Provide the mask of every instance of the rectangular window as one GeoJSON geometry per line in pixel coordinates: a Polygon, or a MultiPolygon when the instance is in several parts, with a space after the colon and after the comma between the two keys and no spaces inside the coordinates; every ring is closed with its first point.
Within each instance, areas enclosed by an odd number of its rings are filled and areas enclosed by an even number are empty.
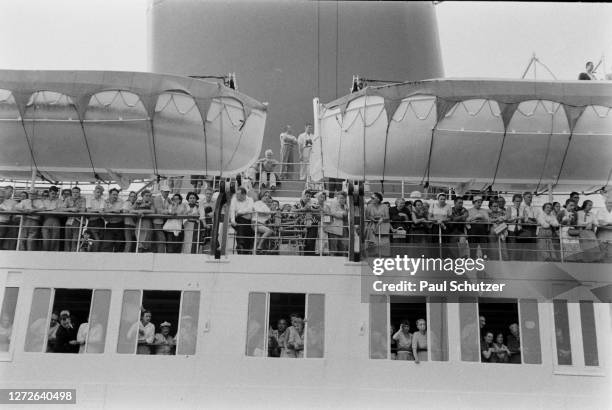
{"type": "Polygon", "coordinates": [[[554,300],[553,303],[554,316],[557,357],[557,361],[559,365],[572,365],[572,356],[570,339],[568,309],[567,301],[563,300],[554,300]]]}
{"type": "Polygon", "coordinates": [[[425,297],[390,296],[390,305],[389,305],[391,329],[390,331],[391,337],[391,359],[400,360],[415,360],[415,354],[414,347],[416,347],[416,354],[420,361],[428,361],[427,328],[428,321],[427,314],[427,306],[425,297]],[[424,333],[421,333],[417,327],[420,322],[425,324],[424,333]]]}
{"type": "Polygon", "coordinates": [[[512,299],[494,299],[480,298],[478,305],[479,318],[478,316],[480,348],[480,361],[484,363],[509,363],[520,364],[522,359],[521,337],[520,333],[518,305],[517,301],[512,299]]]}
{"type": "Polygon", "coordinates": [[[106,339],[106,335],[111,297],[111,290],[94,290],[93,298],[91,306],[91,311],[88,324],[81,325],[87,331],[84,335],[80,328],[78,336],[85,337],[85,349],[86,353],[104,353],[104,348],[106,339]]]}
{"type": "Polygon", "coordinates": [[[10,345],[13,334],[13,327],[17,302],[19,292],[19,288],[15,287],[6,287],[5,290],[2,304],[2,308],[0,312],[0,352],[9,352],[10,345]]]}
{"type": "Polygon", "coordinates": [[[323,294],[309,294],[307,301],[308,311],[306,317],[306,343],[305,350],[307,358],[324,358],[324,340],[325,328],[324,324],[325,300],[323,294]]]}
{"type": "Polygon", "coordinates": [[[371,359],[384,359],[413,361],[417,357],[419,361],[448,361],[448,345],[447,308],[445,298],[434,298],[398,296],[370,295],[370,342],[369,355],[371,359]]]}
{"type": "MultiPolygon", "coordinates": [[[[522,357],[523,363],[530,364],[541,364],[542,360],[540,336],[538,305],[537,300],[531,300],[523,299],[519,302],[521,326],[520,327],[520,334],[521,338],[520,343],[522,357]]],[[[515,363],[521,363],[518,359],[515,363]]],[[[513,362],[511,357],[511,363],[513,362]]]]}
{"type": "Polygon", "coordinates": [[[262,357],[297,358],[324,358],[325,322],[325,299],[323,294],[268,293],[252,292],[249,296],[249,306],[247,328],[246,355],[262,357]]]}
{"type": "Polygon", "coordinates": [[[584,353],[585,366],[599,366],[596,330],[593,301],[580,301],[580,313],[582,332],[582,337],[584,353]]]}
{"type": "Polygon", "coordinates": [[[265,349],[265,337],[266,315],[266,293],[251,292],[249,295],[246,350],[246,356],[252,356],[263,357],[265,349]]]}
{"type": "Polygon", "coordinates": [[[193,291],[185,292],[170,290],[125,290],[124,294],[117,352],[125,354],[152,355],[175,355],[177,351],[177,342],[181,341],[177,352],[182,355],[190,355],[195,354],[197,339],[197,332],[199,316],[199,292],[193,291]]]}
{"type": "MultiPolygon", "coordinates": [[[[51,296],[52,290],[48,288],[36,288],[33,293],[32,304],[28,324],[24,349],[27,352],[41,352],[46,343],[48,333],[53,323],[50,324],[49,313],[51,296]]],[[[57,323],[57,317],[54,322],[57,323]]]]}
{"type": "Polygon", "coordinates": [[[448,346],[448,338],[447,309],[446,298],[442,297],[435,297],[429,299],[429,321],[428,325],[430,357],[432,361],[448,361],[449,357],[448,346]]]}
{"type": "Polygon", "coordinates": [[[459,301],[460,323],[461,329],[461,360],[473,362],[480,361],[480,335],[479,322],[476,298],[460,298],[459,301]]]}
{"type": "Polygon", "coordinates": [[[370,295],[370,302],[369,306],[370,312],[370,359],[387,359],[390,342],[390,332],[391,330],[387,323],[388,305],[387,300],[387,296],[383,295],[370,295]]]}
{"type": "Polygon", "coordinates": [[[177,355],[194,355],[196,351],[199,318],[200,296],[200,291],[184,291],[182,298],[181,315],[179,327],[179,332],[177,338],[177,355]]]}
{"type": "Polygon", "coordinates": [[[117,349],[117,353],[132,354],[136,352],[137,333],[132,329],[134,324],[138,322],[140,317],[141,295],[141,291],[137,290],[125,290],[123,295],[122,308],[119,331],[119,337],[117,349]]]}
{"type": "Polygon", "coordinates": [[[73,353],[103,353],[106,336],[111,294],[111,290],[73,289],[60,288],[56,289],[36,288],[33,293],[33,297],[24,350],[28,352],[73,353]]]}

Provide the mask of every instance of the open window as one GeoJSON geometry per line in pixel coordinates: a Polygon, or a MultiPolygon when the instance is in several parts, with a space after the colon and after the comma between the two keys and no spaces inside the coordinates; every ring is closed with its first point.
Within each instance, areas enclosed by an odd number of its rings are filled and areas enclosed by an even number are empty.
{"type": "Polygon", "coordinates": [[[249,296],[249,307],[247,327],[246,356],[288,358],[324,358],[324,332],[325,300],[323,294],[269,293],[252,292],[249,296]]]}
{"type": "Polygon", "coordinates": [[[196,291],[145,290],[125,290],[123,296],[122,309],[117,352],[124,354],[155,355],[192,355],[196,353],[197,333],[199,314],[200,292],[196,291]]]}
{"type": "Polygon", "coordinates": [[[447,307],[445,298],[435,298],[375,295],[371,295],[370,304],[370,359],[414,360],[416,356],[421,361],[448,361],[447,307]]]}
{"type": "Polygon", "coordinates": [[[72,353],[103,353],[105,345],[111,294],[111,290],[101,289],[64,289],[34,288],[32,306],[26,335],[25,352],[72,353]]]}
{"type": "Polygon", "coordinates": [[[528,299],[517,300],[513,299],[461,298],[459,306],[460,312],[461,340],[461,361],[483,362],[484,363],[541,364],[541,345],[540,341],[538,307],[537,301],[528,299]]]}

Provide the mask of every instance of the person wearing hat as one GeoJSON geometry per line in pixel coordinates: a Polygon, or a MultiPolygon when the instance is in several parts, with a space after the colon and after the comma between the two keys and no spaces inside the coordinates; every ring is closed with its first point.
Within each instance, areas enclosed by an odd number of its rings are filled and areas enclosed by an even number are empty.
{"type": "Polygon", "coordinates": [[[153,343],[155,346],[155,355],[171,355],[175,354],[174,350],[176,345],[176,341],[174,336],[170,335],[171,323],[167,321],[160,324],[160,333],[155,334],[154,342],[153,343]]]}
{"type": "Polygon", "coordinates": [[[72,324],[70,313],[67,311],[62,311],[60,314],[60,319],[59,321],[60,325],[56,333],[56,339],[54,347],[54,353],[78,353],[78,346],[76,343],[76,339],[77,333],[72,324]]]}

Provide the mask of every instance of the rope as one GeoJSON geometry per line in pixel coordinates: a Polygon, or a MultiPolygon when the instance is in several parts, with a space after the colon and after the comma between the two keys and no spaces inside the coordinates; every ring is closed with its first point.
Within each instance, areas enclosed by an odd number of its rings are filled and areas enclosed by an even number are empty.
{"type": "Polygon", "coordinates": [[[496,164],[493,180],[491,184],[492,188],[494,186],[498,172],[501,161],[503,150],[505,143],[507,132],[507,130],[505,126],[501,145],[498,157],[496,164]]]}
{"type": "Polygon", "coordinates": [[[557,186],[564,167],[570,144],[572,140],[573,134],[573,130],[572,130],[569,135],[567,144],[564,152],[559,170],[555,183],[553,184],[553,188],[557,186]]]}
{"type": "Polygon", "coordinates": [[[543,178],[545,170],[546,170],[549,157],[550,153],[550,148],[552,137],[554,130],[554,115],[551,115],[551,122],[550,133],[549,133],[547,142],[545,159],[543,163],[540,175],[537,186],[536,187],[535,192],[537,192],[539,188],[543,178]]]}
{"type": "MultiPolygon", "coordinates": [[[[96,171],[93,161],[92,155],[89,146],[83,121],[80,117],[80,114],[79,116],[79,122],[82,132],[83,137],[87,151],[92,170],[94,177],[97,181],[102,180],[96,171]]],[[[76,106],[73,107],[76,109],[76,106]]]]}

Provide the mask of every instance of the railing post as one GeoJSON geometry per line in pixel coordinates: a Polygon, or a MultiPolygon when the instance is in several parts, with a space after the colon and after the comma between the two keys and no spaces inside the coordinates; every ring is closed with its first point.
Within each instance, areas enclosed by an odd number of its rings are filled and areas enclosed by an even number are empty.
{"type": "Polygon", "coordinates": [[[563,263],[564,261],[564,248],[563,237],[561,236],[561,232],[562,226],[559,230],[559,242],[560,248],[559,246],[560,252],[560,262],[563,263]]]}
{"type": "Polygon", "coordinates": [[[76,251],[77,253],[80,252],[81,237],[82,233],[82,229],[84,217],[82,215],[79,220],[78,232],[77,237],[77,244],[76,251]]]}
{"type": "Polygon", "coordinates": [[[136,233],[135,237],[136,239],[135,246],[135,253],[139,253],[139,246],[141,233],[142,223],[142,215],[140,215],[138,219],[138,224],[136,233]]]}
{"type": "Polygon", "coordinates": [[[20,218],[20,222],[18,230],[17,241],[16,250],[19,251],[21,242],[23,227],[24,215],[22,214],[20,218]]]}
{"type": "Polygon", "coordinates": [[[197,225],[196,236],[196,249],[195,253],[198,254],[200,253],[200,237],[201,231],[200,229],[201,223],[199,219],[200,218],[198,218],[195,223],[197,225]]]}
{"type": "MultiPolygon", "coordinates": [[[[254,238],[252,253],[254,255],[258,254],[257,253],[257,236],[258,232],[257,225],[257,212],[254,212],[255,221],[254,238]]],[[[253,220],[252,219],[251,224],[253,224],[253,220]]]]}
{"type": "Polygon", "coordinates": [[[501,238],[498,234],[497,236],[498,246],[498,250],[499,260],[501,261],[503,260],[502,243],[501,238]]]}
{"type": "Polygon", "coordinates": [[[380,259],[381,254],[380,249],[381,251],[381,240],[380,225],[377,224],[377,234],[378,238],[377,249],[377,255],[380,259]]]}
{"type": "Polygon", "coordinates": [[[438,223],[438,234],[439,252],[439,258],[442,258],[442,236],[441,225],[442,224],[438,223]]]}
{"type": "Polygon", "coordinates": [[[323,241],[323,210],[321,210],[320,213],[318,231],[317,238],[319,249],[319,256],[323,256],[323,250],[324,246],[323,241]]]}
{"type": "Polygon", "coordinates": [[[257,175],[255,175],[255,181],[253,181],[253,183],[258,184],[258,193],[261,193],[261,182],[263,177],[262,170],[262,165],[263,164],[259,163],[259,181],[257,181],[257,175]]]}

